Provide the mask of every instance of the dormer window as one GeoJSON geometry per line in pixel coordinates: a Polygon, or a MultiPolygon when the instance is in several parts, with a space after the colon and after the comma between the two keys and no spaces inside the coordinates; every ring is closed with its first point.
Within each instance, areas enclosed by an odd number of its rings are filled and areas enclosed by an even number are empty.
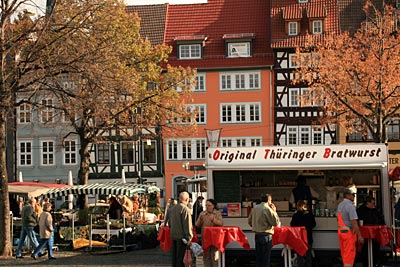
{"type": "Polygon", "coordinates": [[[180,59],[201,59],[203,56],[203,48],[205,44],[205,42],[207,38],[205,36],[201,35],[196,35],[198,36],[183,36],[175,37],[175,39],[177,46],[177,57],[180,59]]]}
{"type": "Polygon", "coordinates": [[[252,49],[252,41],[255,37],[256,36],[252,33],[241,33],[237,34],[225,34],[222,39],[225,39],[226,45],[226,55],[228,58],[247,57],[251,57],[252,49]]]}
{"type": "Polygon", "coordinates": [[[312,23],[312,33],[315,34],[322,34],[323,32],[323,28],[322,24],[323,26],[322,20],[314,20],[312,23]]]}
{"type": "Polygon", "coordinates": [[[182,59],[200,59],[201,57],[201,45],[199,44],[189,44],[185,45],[181,44],[183,45],[179,45],[179,58],[182,59]]]}
{"type": "Polygon", "coordinates": [[[310,1],[306,0],[298,0],[299,3],[308,3],[310,1]]]}
{"type": "Polygon", "coordinates": [[[239,42],[237,43],[228,43],[228,57],[249,57],[251,56],[250,51],[250,42],[239,42]]]}
{"type": "Polygon", "coordinates": [[[288,34],[289,36],[293,36],[298,35],[298,22],[288,22],[288,34]]]}

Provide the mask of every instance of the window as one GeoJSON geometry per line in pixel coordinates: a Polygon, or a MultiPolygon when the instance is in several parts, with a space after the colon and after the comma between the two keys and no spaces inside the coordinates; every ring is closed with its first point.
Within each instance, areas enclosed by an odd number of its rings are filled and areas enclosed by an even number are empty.
{"type": "Polygon", "coordinates": [[[18,160],[19,166],[32,166],[32,141],[20,141],[19,144],[19,153],[18,160]]]}
{"type": "Polygon", "coordinates": [[[290,88],[289,91],[289,106],[295,107],[299,106],[299,89],[297,88],[290,88]]]}
{"type": "Polygon", "coordinates": [[[40,112],[41,116],[41,121],[42,123],[53,122],[54,115],[53,100],[51,99],[43,99],[41,103],[42,107],[40,112]]]}
{"type": "Polygon", "coordinates": [[[221,138],[221,146],[224,147],[240,147],[261,146],[261,138],[257,137],[258,138],[250,137],[231,137],[227,138],[221,138]]]}
{"type": "Polygon", "coordinates": [[[73,165],[77,164],[77,141],[75,140],[65,140],[64,143],[64,149],[63,153],[64,161],[64,165],[73,165]]]}
{"type": "Polygon", "coordinates": [[[297,66],[297,61],[296,63],[297,55],[295,54],[290,54],[289,57],[289,66],[287,67],[292,68],[296,68],[297,66]]]}
{"type": "Polygon", "coordinates": [[[179,58],[182,59],[200,59],[201,57],[201,45],[199,44],[184,44],[186,45],[181,44],[180,46],[179,44],[179,58]]]}
{"type": "Polygon", "coordinates": [[[122,142],[120,143],[121,147],[121,163],[124,165],[132,165],[135,163],[134,160],[134,143],[132,142],[122,142]]]}
{"type": "Polygon", "coordinates": [[[156,156],[157,154],[156,143],[157,145],[156,140],[149,140],[147,141],[142,143],[143,149],[143,163],[154,164],[158,163],[157,162],[157,158],[156,156]]]}
{"type": "Polygon", "coordinates": [[[202,138],[184,138],[182,139],[173,139],[167,140],[167,160],[194,160],[205,159],[206,154],[206,139],[202,138]]]}
{"type": "Polygon", "coordinates": [[[400,140],[400,122],[399,120],[395,120],[391,122],[387,127],[388,137],[387,135],[389,141],[396,140],[400,140]]]}
{"type": "Polygon", "coordinates": [[[54,159],[55,146],[54,141],[41,141],[41,165],[44,166],[51,166],[55,164],[55,157],[54,159]]]}
{"type": "Polygon", "coordinates": [[[106,165],[110,164],[110,148],[109,144],[98,144],[97,147],[97,163],[100,164],[106,165]]]}
{"type": "Polygon", "coordinates": [[[311,135],[311,131],[310,127],[306,126],[307,127],[302,126],[301,128],[300,126],[300,144],[302,145],[306,145],[310,144],[311,135]]]}
{"type": "Polygon", "coordinates": [[[315,145],[319,145],[323,144],[322,139],[322,127],[317,126],[313,126],[312,131],[312,133],[313,137],[312,135],[313,144],[315,145]]]}
{"type": "MultiPolygon", "coordinates": [[[[187,111],[190,113],[195,113],[195,119],[198,124],[206,124],[206,105],[204,104],[196,104],[192,105],[187,105],[187,111]]],[[[184,121],[188,122],[189,118],[184,121]]]]}
{"type": "Polygon", "coordinates": [[[237,103],[233,104],[221,104],[220,107],[221,114],[220,123],[245,123],[260,122],[261,120],[260,103],[237,103]]]}
{"type": "Polygon", "coordinates": [[[233,43],[228,43],[228,57],[232,58],[239,57],[250,57],[251,55],[250,47],[250,42],[231,42],[233,43]]]}
{"type": "Polygon", "coordinates": [[[288,25],[288,34],[289,36],[293,36],[298,35],[298,22],[289,22],[288,25]]]}
{"type": "Polygon", "coordinates": [[[312,22],[313,32],[312,30],[313,34],[322,34],[323,30],[322,24],[323,25],[321,20],[316,20],[312,22]]]}
{"type": "Polygon", "coordinates": [[[288,145],[297,145],[297,127],[294,127],[290,126],[288,127],[287,128],[287,137],[288,145]]]}
{"type": "Polygon", "coordinates": [[[261,89],[260,78],[260,73],[258,72],[249,72],[247,73],[222,73],[220,76],[220,90],[224,91],[233,90],[254,90],[261,89]]]}
{"type": "Polygon", "coordinates": [[[198,73],[195,79],[196,79],[196,84],[193,88],[193,91],[196,92],[201,92],[206,91],[206,75],[204,73],[200,74],[198,73]]]}
{"type": "Polygon", "coordinates": [[[24,103],[19,106],[18,121],[20,124],[24,124],[32,122],[31,121],[31,114],[32,110],[31,109],[31,105],[27,103],[24,103]]]}

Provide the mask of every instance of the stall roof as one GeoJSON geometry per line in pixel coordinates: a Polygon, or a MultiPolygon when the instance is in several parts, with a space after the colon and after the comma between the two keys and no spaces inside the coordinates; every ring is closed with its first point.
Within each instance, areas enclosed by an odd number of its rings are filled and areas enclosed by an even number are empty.
{"type": "Polygon", "coordinates": [[[45,183],[27,182],[12,182],[8,184],[8,192],[11,194],[15,194],[22,195],[30,197],[36,197],[47,193],[49,190],[69,187],[68,185],[62,184],[49,184],[45,183]]]}
{"type": "Polygon", "coordinates": [[[69,194],[80,195],[87,195],[91,194],[96,195],[100,194],[109,195],[125,195],[130,197],[136,194],[142,194],[149,193],[160,192],[160,189],[156,186],[140,184],[127,183],[115,182],[110,182],[106,183],[97,183],[85,185],[76,185],[69,188],[53,189],[44,194],[47,197],[51,197],[53,198],[61,196],[68,196],[69,194]]]}

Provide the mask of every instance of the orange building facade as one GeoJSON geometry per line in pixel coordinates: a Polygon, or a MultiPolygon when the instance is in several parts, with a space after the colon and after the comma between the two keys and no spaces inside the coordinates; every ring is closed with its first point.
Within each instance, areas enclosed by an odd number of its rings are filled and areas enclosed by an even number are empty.
{"type": "Polygon", "coordinates": [[[184,190],[191,191],[191,187],[186,186],[188,181],[205,177],[205,157],[207,147],[213,146],[212,138],[207,138],[207,131],[220,129],[218,146],[225,147],[256,146],[264,146],[273,145],[273,111],[274,105],[272,68],[273,64],[273,54],[271,48],[269,35],[270,31],[270,7],[268,1],[253,0],[249,1],[232,0],[228,1],[218,0],[209,0],[207,4],[168,5],[165,35],[165,42],[173,48],[168,63],[174,66],[183,66],[197,69],[197,84],[193,89],[193,103],[187,104],[197,110],[197,133],[183,138],[178,138],[163,136],[165,191],[165,199],[178,197],[179,193],[184,190]]]}

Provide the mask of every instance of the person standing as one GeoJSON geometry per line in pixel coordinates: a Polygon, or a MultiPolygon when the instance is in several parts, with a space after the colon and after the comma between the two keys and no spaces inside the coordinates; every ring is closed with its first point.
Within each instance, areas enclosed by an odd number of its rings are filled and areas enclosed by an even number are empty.
{"type": "Polygon", "coordinates": [[[307,185],[305,176],[299,175],[296,180],[296,186],[292,191],[291,197],[290,198],[290,202],[293,207],[297,206],[298,201],[303,200],[307,201],[309,211],[310,210],[311,210],[312,203],[312,199],[318,199],[319,195],[319,194],[308,185],[307,185]]]}
{"type": "Polygon", "coordinates": [[[30,241],[33,248],[35,249],[37,248],[39,244],[36,238],[35,233],[33,229],[37,224],[37,217],[35,211],[36,200],[33,198],[29,198],[28,202],[23,208],[21,212],[22,226],[19,243],[16,252],[16,258],[23,258],[22,253],[22,248],[25,242],[26,237],[28,237],[30,241]]]}
{"type": "Polygon", "coordinates": [[[361,235],[358,225],[358,216],[353,202],[356,194],[353,190],[349,188],[345,188],[343,192],[343,201],[339,203],[337,210],[338,226],[338,235],[342,260],[344,265],[349,266],[353,266],[356,254],[357,238],[360,243],[364,243],[364,239],[361,235]]]}
{"type": "Polygon", "coordinates": [[[274,226],[277,226],[280,221],[278,214],[276,212],[276,208],[272,201],[272,196],[268,194],[262,197],[262,202],[254,207],[250,214],[248,218],[248,223],[252,228],[252,230],[255,234],[256,258],[256,267],[270,267],[270,263],[272,244],[272,236],[274,232],[274,226]]]}
{"type": "Polygon", "coordinates": [[[164,223],[165,226],[170,226],[169,224],[169,220],[170,212],[174,206],[178,204],[177,200],[176,200],[172,198],[171,198],[167,204],[165,216],[164,223]]]}
{"type": "Polygon", "coordinates": [[[192,220],[190,211],[187,205],[189,200],[189,194],[186,192],[181,192],[179,196],[179,204],[175,205],[169,212],[169,216],[170,234],[172,241],[172,267],[184,267],[183,260],[185,252],[187,247],[190,247],[193,236],[192,227],[192,220]],[[183,239],[186,241],[184,243],[183,239]]]}
{"type": "Polygon", "coordinates": [[[313,241],[312,230],[316,225],[315,217],[312,213],[308,211],[307,202],[304,200],[299,200],[297,204],[297,211],[293,214],[292,219],[290,223],[291,226],[303,226],[306,228],[307,232],[308,245],[308,249],[304,257],[298,257],[298,267],[305,267],[303,266],[312,267],[312,247],[313,241]]]}
{"type": "MultiPolygon", "coordinates": [[[[213,199],[207,199],[206,204],[206,210],[201,212],[195,224],[197,227],[201,229],[201,234],[203,238],[204,227],[223,226],[223,220],[221,212],[215,209],[217,202],[213,199]]],[[[219,254],[218,249],[211,245],[208,252],[203,254],[203,263],[205,267],[218,267],[219,254]]]]}
{"type": "MultiPolygon", "coordinates": [[[[364,225],[384,225],[384,219],[382,215],[375,206],[375,199],[371,196],[367,196],[363,204],[357,209],[357,213],[359,221],[362,220],[364,225]]],[[[372,240],[373,258],[374,266],[377,266],[377,264],[380,259],[380,245],[378,241],[372,240]]],[[[364,266],[368,266],[368,244],[364,242],[360,255],[360,259],[363,265],[364,266]]]]}
{"type": "Polygon", "coordinates": [[[36,260],[39,256],[41,254],[41,250],[46,247],[48,252],[48,258],[51,259],[55,259],[54,255],[53,257],[52,243],[54,243],[49,240],[52,239],[53,232],[53,230],[54,232],[52,215],[50,213],[51,208],[51,204],[49,203],[45,203],[43,209],[43,211],[39,219],[40,238],[41,238],[39,245],[36,248],[32,254],[31,257],[36,260]]]}
{"type": "MultiPolygon", "coordinates": [[[[193,206],[192,220],[192,224],[195,225],[201,213],[204,209],[203,210],[203,205],[202,203],[204,199],[204,197],[200,195],[201,196],[198,196],[193,206]]],[[[201,229],[198,227],[196,227],[196,234],[200,235],[201,233],[201,229]]]]}

